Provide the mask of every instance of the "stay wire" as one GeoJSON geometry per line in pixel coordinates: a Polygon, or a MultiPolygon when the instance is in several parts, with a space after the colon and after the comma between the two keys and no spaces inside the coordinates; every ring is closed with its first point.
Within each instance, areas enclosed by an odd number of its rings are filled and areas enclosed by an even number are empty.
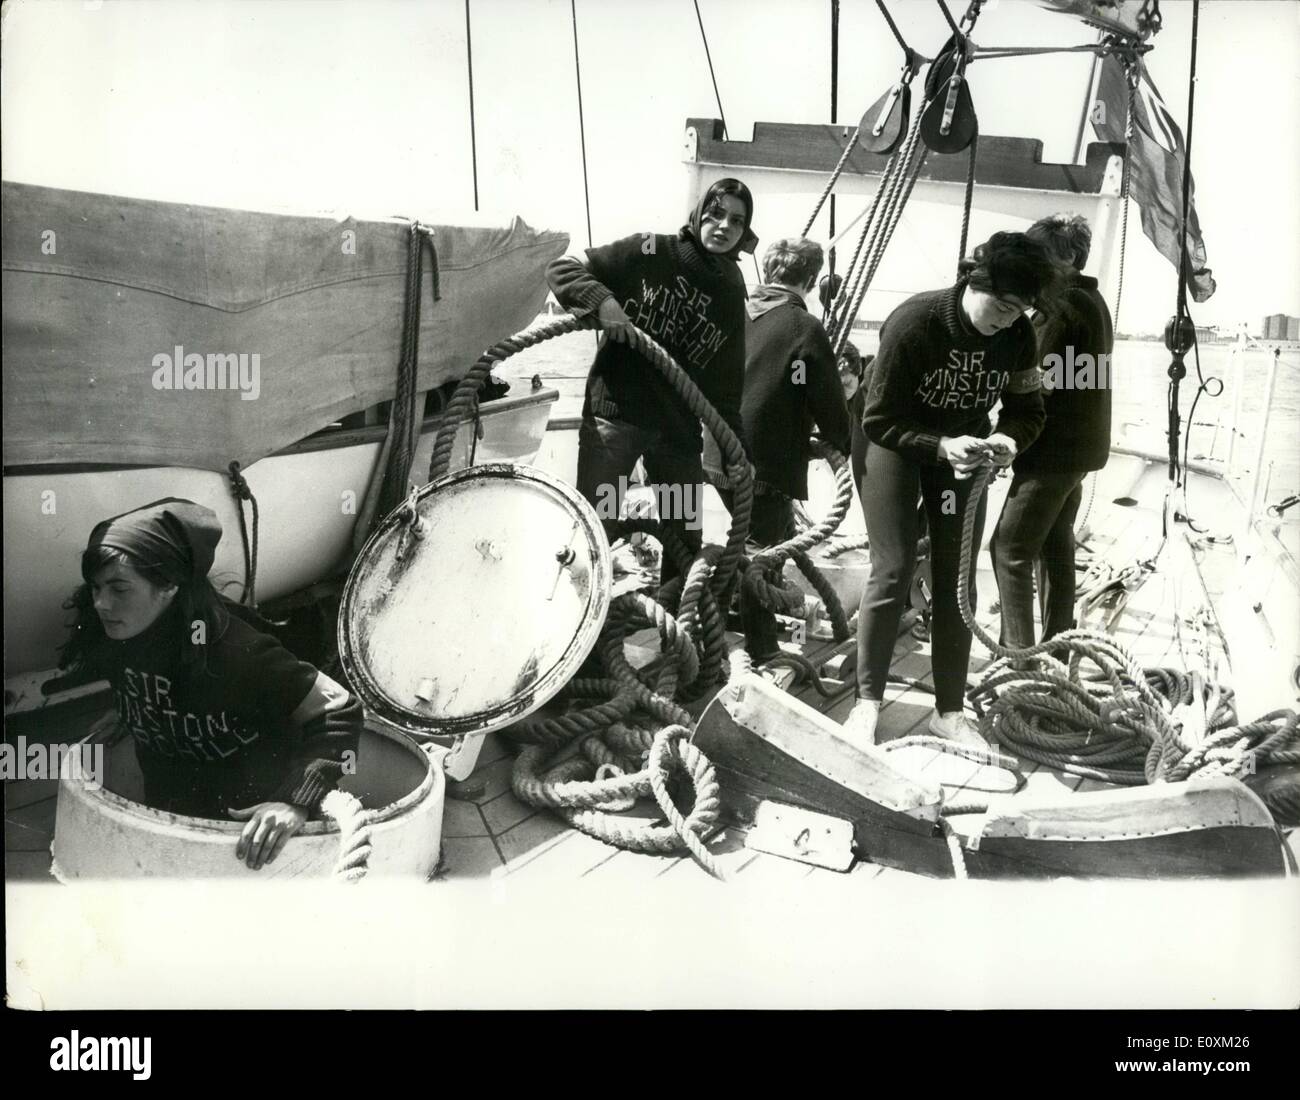
{"type": "Polygon", "coordinates": [[[902,50],[907,54],[911,53],[910,49],[885,5],[884,0],[876,0],[876,3],[881,13],[902,50]]]}
{"type": "Polygon", "coordinates": [[[474,206],[476,212],[479,208],[479,199],[477,165],[475,109],[470,9],[470,0],[465,0],[465,22],[469,108],[474,206]]]}
{"type": "Polygon", "coordinates": [[[710,51],[706,32],[704,26],[698,0],[694,0],[694,5],[709,68],[710,75],[721,122],[722,122],[724,139],[728,139],[728,131],[710,51]]]}
{"type": "MultiPolygon", "coordinates": [[[[1195,329],[1187,305],[1188,239],[1190,200],[1191,159],[1193,134],[1199,14],[1199,0],[1193,0],[1193,11],[1188,89],[1188,107],[1187,130],[1184,152],[1179,252],[1179,274],[1176,307],[1175,329],[1181,328],[1184,318],[1189,322],[1192,334],[1191,344],[1195,360],[1199,358],[1195,329]]],[[[1177,444],[1180,427],[1180,416],[1177,399],[1180,379],[1185,372],[1182,356],[1177,356],[1175,362],[1171,363],[1167,405],[1171,469],[1170,475],[1176,486],[1183,487],[1183,473],[1177,454],[1177,444]],[[1176,368],[1181,368],[1182,374],[1176,373],[1176,368]]],[[[1189,441],[1184,437],[1184,455],[1189,441]]]]}
{"type": "Polygon", "coordinates": [[[594,242],[592,237],[587,156],[585,136],[585,125],[583,108],[577,23],[576,18],[576,0],[571,0],[571,20],[572,24],[579,121],[586,221],[588,245],[592,246],[594,242]]]}

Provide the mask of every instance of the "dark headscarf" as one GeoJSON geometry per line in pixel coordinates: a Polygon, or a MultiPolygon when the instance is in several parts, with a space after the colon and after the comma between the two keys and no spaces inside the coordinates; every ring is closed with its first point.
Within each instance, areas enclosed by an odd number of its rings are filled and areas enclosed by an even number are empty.
{"type": "Polygon", "coordinates": [[[721,255],[736,262],[742,252],[753,253],[758,243],[758,238],[751,228],[754,206],[752,194],[744,183],[734,178],[723,178],[710,185],[691,214],[688,223],[681,228],[679,238],[693,242],[700,253],[707,258],[716,258],[721,255]],[[745,207],[744,230],[738,243],[727,253],[719,254],[708,252],[702,241],[701,224],[704,213],[716,198],[723,194],[731,194],[742,200],[745,207]]]}
{"type": "Polygon", "coordinates": [[[156,567],[164,574],[178,583],[204,580],[213,564],[216,550],[222,534],[220,522],[213,510],[188,500],[177,498],[166,498],[101,522],[91,532],[87,550],[101,546],[129,553],[143,564],[156,567]]]}

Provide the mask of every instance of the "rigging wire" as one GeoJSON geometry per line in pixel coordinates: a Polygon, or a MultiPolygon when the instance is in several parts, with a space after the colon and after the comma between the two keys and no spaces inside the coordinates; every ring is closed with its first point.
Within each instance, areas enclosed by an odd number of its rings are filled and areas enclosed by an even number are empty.
{"type": "MultiPolygon", "coordinates": [[[[1064,47],[975,47],[973,55],[973,59],[986,60],[1066,53],[1092,53],[1097,56],[1105,56],[1111,48],[1103,43],[1096,43],[1064,47]]],[[[1133,47],[1135,53],[1146,53],[1153,47],[1147,45],[1133,47]]]]}
{"type": "Polygon", "coordinates": [[[722,123],[724,140],[729,139],[725,115],[722,105],[708,41],[701,14],[698,0],[694,0],[694,5],[708,64],[720,118],[722,123]]]}
{"type": "Polygon", "coordinates": [[[892,17],[889,13],[885,5],[884,0],[876,0],[877,5],[904,54],[910,53],[909,48],[892,17]]]}
{"type": "Polygon", "coordinates": [[[942,12],[952,31],[953,35],[960,39],[962,35],[960,30],[944,0],[936,0],[942,12]]]}
{"type": "Polygon", "coordinates": [[[577,23],[576,18],[576,0],[571,0],[571,17],[573,34],[575,69],[580,135],[587,237],[589,247],[594,244],[592,235],[587,157],[585,135],[585,125],[583,109],[577,23]]]}
{"type": "MultiPolygon", "coordinates": [[[[831,54],[830,121],[832,125],[837,124],[839,73],[839,28],[840,0],[831,0],[831,54]]],[[[829,202],[829,222],[828,233],[831,238],[835,237],[836,215],[836,195],[832,192],[829,202]]],[[[827,257],[829,282],[834,285],[836,252],[833,246],[828,249],[827,257]]]]}
{"type": "MultiPolygon", "coordinates": [[[[1077,164],[1084,153],[1084,139],[1088,120],[1091,115],[1101,63],[1101,54],[1095,54],[1091,59],[1089,77],[1074,146],[1074,159],[1077,164]]],[[[1102,41],[1102,35],[1099,31],[1097,42],[1099,46],[1102,41]]]]}
{"type": "Polygon", "coordinates": [[[1112,322],[1114,329],[1118,331],[1120,307],[1122,300],[1129,214],[1129,191],[1131,175],[1131,155],[1137,82],[1139,75],[1136,62],[1126,65],[1127,102],[1124,139],[1125,147],[1120,190],[1121,220],[1121,232],[1117,287],[1112,322]]]}
{"type": "Polygon", "coordinates": [[[962,271],[962,264],[966,256],[975,181],[978,141],[978,129],[977,127],[969,146],[967,179],[964,193],[963,214],[959,243],[957,271],[956,277],[960,279],[962,271]]]}
{"type": "Polygon", "coordinates": [[[475,211],[479,211],[479,199],[477,165],[475,109],[470,10],[470,0],[465,0],[465,25],[469,106],[474,207],[475,211]]]}
{"type": "MultiPolygon", "coordinates": [[[[1182,184],[1178,279],[1175,318],[1173,324],[1175,330],[1174,347],[1181,345],[1181,331],[1185,319],[1190,327],[1190,346],[1198,357],[1199,353],[1194,324],[1191,320],[1187,305],[1188,247],[1187,239],[1190,202],[1190,164],[1193,134],[1199,14],[1199,0],[1193,0],[1190,65],[1189,69],[1187,135],[1185,143],[1182,184]]],[[[1168,370],[1170,380],[1167,399],[1169,451],[1169,480],[1176,486],[1183,485],[1178,453],[1178,444],[1181,425],[1178,404],[1179,383],[1187,372],[1183,362],[1185,350],[1173,351],[1173,359],[1168,370]]]]}

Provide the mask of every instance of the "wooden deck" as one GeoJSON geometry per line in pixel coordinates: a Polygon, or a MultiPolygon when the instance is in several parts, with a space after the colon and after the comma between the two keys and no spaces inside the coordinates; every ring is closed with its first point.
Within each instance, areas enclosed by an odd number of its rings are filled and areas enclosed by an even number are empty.
{"type": "MultiPolygon", "coordinates": [[[[506,738],[488,735],[473,777],[447,797],[443,832],[443,861],[436,878],[593,879],[603,883],[642,884],[661,877],[704,874],[688,856],[645,855],[616,849],[572,829],[553,813],[523,805],[510,790],[513,755],[506,738]]],[[[1093,533],[1084,545],[1093,558],[1123,563],[1152,553],[1158,544],[1164,491],[1163,471],[1131,460],[1129,466],[1113,463],[1099,480],[1088,524],[1093,533]]],[[[1132,596],[1113,633],[1147,665],[1187,666],[1182,651],[1188,636],[1185,618],[1194,580],[1179,571],[1167,548],[1158,568],[1132,596]]],[[[29,780],[5,784],[6,880],[48,879],[56,793],[53,780],[29,780]]],[[[707,840],[724,872],[754,886],[830,876],[854,891],[907,873],[860,861],[847,873],[832,872],[746,848],[744,829],[727,825],[707,840]]],[[[6,738],[74,741],[105,705],[103,697],[80,700],[54,712],[35,712],[7,722],[6,738]]],[[[884,742],[924,731],[933,707],[932,697],[919,689],[890,689],[882,709],[879,736],[884,742]]],[[[1235,565],[1230,547],[1202,546],[1194,566],[1211,598],[1229,590],[1235,565]]],[[[895,673],[932,684],[928,643],[916,641],[908,630],[914,616],[906,615],[892,666],[895,673]]],[[[1038,794],[1054,788],[1086,790],[1104,786],[1027,762],[1023,792],[1038,794]]],[[[839,722],[853,705],[851,670],[837,695],[825,699],[809,685],[797,691],[797,696],[839,722]]],[[[984,623],[996,624],[995,587],[985,553],[979,578],[979,614],[984,623]]],[[[811,641],[803,653],[818,666],[833,647],[828,641],[811,641]]],[[[644,801],[627,815],[656,820],[658,809],[644,801]]],[[[972,660],[972,676],[985,664],[977,641],[972,660]]],[[[1215,502],[1206,495],[1199,503],[1198,514],[1211,514],[1215,502]]],[[[1293,851],[1300,852],[1299,830],[1289,837],[1293,851]]],[[[1273,706],[1292,705],[1280,693],[1273,706]]]]}

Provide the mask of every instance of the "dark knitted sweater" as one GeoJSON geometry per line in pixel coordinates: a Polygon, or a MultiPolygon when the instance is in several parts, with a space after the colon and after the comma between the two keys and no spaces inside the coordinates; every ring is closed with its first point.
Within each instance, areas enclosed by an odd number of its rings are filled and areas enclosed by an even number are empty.
{"type": "Polygon", "coordinates": [[[815,422],[825,441],[846,455],[851,441],[849,416],[831,345],[822,325],[809,314],[801,297],[795,292],[768,285],[758,287],[747,306],[746,359],[742,407],[745,438],[759,479],[794,499],[806,499],[810,435],[815,422]]]}
{"type": "Polygon", "coordinates": [[[345,751],[355,752],[362,723],[361,705],[345,689],[284,649],[279,642],[232,615],[220,637],[207,639],[207,669],[184,668],[180,661],[181,645],[189,643],[173,607],[137,638],[106,644],[100,665],[112,685],[119,722],[133,737],[149,804],[175,813],[226,819],[230,808],[246,808],[262,801],[282,801],[313,809],[341,777],[345,751]]]}
{"type": "Polygon", "coordinates": [[[1112,319],[1095,278],[1076,273],[1071,278],[1059,308],[1053,314],[1036,319],[1040,357],[1044,372],[1045,427],[1037,442],[1016,459],[1015,471],[1085,472],[1101,469],[1108,461],[1111,435],[1112,397],[1110,370],[1114,339],[1112,319]]]}
{"type": "MultiPolygon", "coordinates": [[[[557,259],[547,268],[547,279],[561,305],[580,316],[597,311],[604,300],[612,295],[633,323],[663,345],[742,440],[740,404],[744,373],[744,282],[733,260],[702,255],[693,241],[665,235],[635,235],[588,251],[585,266],[569,256],[557,259]]],[[[699,454],[702,440],[700,422],[656,369],[636,349],[606,340],[598,351],[587,380],[583,414],[621,421],[661,433],[665,441],[699,454]]]]}
{"type": "Polygon", "coordinates": [[[864,404],[863,429],[870,442],[896,451],[919,464],[939,464],[938,443],[942,436],[974,435],[983,438],[990,433],[989,410],[1001,400],[997,429],[1011,438],[1022,452],[1039,435],[1044,418],[1033,327],[1024,316],[991,337],[978,333],[963,317],[958,303],[965,284],[960,282],[951,288],[917,294],[897,307],[884,322],[864,404]]]}

